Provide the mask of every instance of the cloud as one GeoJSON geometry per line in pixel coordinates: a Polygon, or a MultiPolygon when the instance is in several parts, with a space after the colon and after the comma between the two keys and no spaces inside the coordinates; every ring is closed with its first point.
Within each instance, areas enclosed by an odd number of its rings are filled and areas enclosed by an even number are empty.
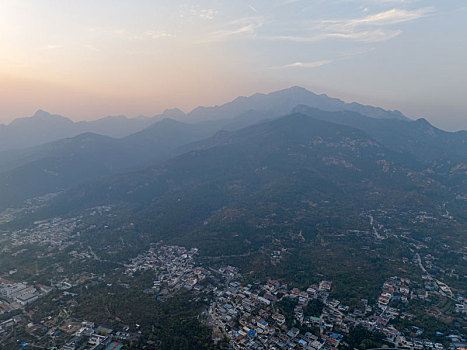
{"type": "Polygon", "coordinates": [[[316,21],[318,24],[326,26],[329,28],[338,28],[342,29],[351,27],[352,28],[366,25],[373,26],[380,26],[391,25],[415,20],[423,17],[433,12],[433,8],[423,8],[415,10],[394,9],[396,8],[357,19],[329,20],[316,21]]]}
{"type": "Polygon", "coordinates": [[[175,35],[168,33],[165,31],[155,30],[157,31],[151,30],[149,30],[145,32],[145,35],[155,40],[163,38],[175,37],[175,35]]]}
{"type": "Polygon", "coordinates": [[[259,12],[256,8],[251,5],[247,6],[249,7],[249,9],[256,13],[260,13],[259,12]]]}
{"type": "Polygon", "coordinates": [[[417,2],[419,2],[422,0],[338,0],[341,2],[354,3],[358,3],[373,4],[380,5],[393,3],[394,4],[396,3],[401,4],[405,4],[417,2]]]}
{"type": "Polygon", "coordinates": [[[360,18],[346,19],[311,21],[308,30],[311,34],[304,36],[284,35],[267,38],[273,40],[285,40],[299,42],[314,42],[330,38],[344,39],[363,42],[379,42],[389,40],[402,34],[402,30],[398,29],[386,29],[381,27],[393,26],[400,23],[412,21],[426,16],[435,11],[431,8],[422,8],[415,10],[393,9],[366,16],[360,18]]]}
{"type": "Polygon", "coordinates": [[[205,9],[198,11],[198,16],[203,19],[212,20],[216,17],[215,16],[218,12],[217,10],[211,9],[205,9]]]}
{"type": "Polygon", "coordinates": [[[179,9],[179,17],[181,18],[194,17],[200,18],[206,20],[214,20],[219,11],[211,8],[205,9],[200,8],[200,5],[182,5],[179,9]]]}
{"type": "Polygon", "coordinates": [[[345,39],[362,42],[379,42],[388,40],[394,38],[403,32],[400,30],[392,30],[388,31],[380,30],[368,30],[370,31],[347,32],[333,32],[314,35],[308,36],[279,36],[267,38],[273,40],[283,40],[299,42],[315,42],[329,38],[345,39]]]}
{"type": "Polygon", "coordinates": [[[296,62],[289,64],[278,66],[269,67],[268,69],[272,69],[276,70],[280,69],[297,68],[316,68],[336,62],[348,59],[354,56],[359,55],[365,54],[374,50],[373,48],[366,48],[366,49],[355,51],[348,52],[344,52],[332,59],[321,60],[317,61],[305,62],[296,62]]]}
{"type": "Polygon", "coordinates": [[[257,29],[262,27],[264,23],[264,18],[261,16],[255,16],[253,17],[246,17],[237,19],[226,24],[223,29],[218,30],[214,31],[207,35],[203,42],[210,42],[223,41],[235,36],[242,35],[251,34],[249,35],[255,34],[257,29]]]}
{"type": "Polygon", "coordinates": [[[268,68],[270,69],[278,69],[299,68],[315,68],[323,66],[329,64],[333,62],[332,60],[320,60],[322,61],[304,62],[297,62],[281,66],[271,67],[268,68]]]}
{"type": "Polygon", "coordinates": [[[346,33],[329,33],[325,34],[325,37],[330,38],[350,39],[351,40],[363,42],[379,42],[389,40],[396,37],[401,34],[402,34],[402,30],[392,30],[388,31],[380,30],[372,30],[370,31],[362,31],[346,33]]]}

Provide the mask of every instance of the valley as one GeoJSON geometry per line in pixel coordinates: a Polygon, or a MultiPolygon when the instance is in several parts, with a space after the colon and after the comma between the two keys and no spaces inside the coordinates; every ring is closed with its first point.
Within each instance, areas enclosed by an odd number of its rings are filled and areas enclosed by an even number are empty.
{"type": "MultiPolygon", "coordinates": [[[[435,128],[423,121],[370,117],[350,111],[323,111],[302,105],[292,107],[289,114],[267,116],[265,110],[250,111],[251,121],[231,115],[229,104],[224,121],[203,121],[193,125],[167,119],[120,139],[88,134],[14,152],[15,164],[6,153],[0,158],[2,202],[0,217],[0,348],[87,349],[111,348],[250,349],[296,348],[315,349],[400,347],[410,349],[454,349],[465,340],[467,255],[466,236],[466,132],[449,133],[435,128]]],[[[250,107],[259,96],[244,104],[250,107]]]]}

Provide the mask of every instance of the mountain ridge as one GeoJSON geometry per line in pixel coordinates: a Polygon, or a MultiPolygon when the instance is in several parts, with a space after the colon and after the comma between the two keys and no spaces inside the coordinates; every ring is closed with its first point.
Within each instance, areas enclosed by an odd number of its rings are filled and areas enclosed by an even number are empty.
{"type": "Polygon", "coordinates": [[[91,121],[82,121],[74,122],[69,118],[39,110],[31,117],[17,118],[7,125],[0,124],[0,151],[10,149],[19,149],[34,146],[64,138],[72,137],[84,132],[92,132],[112,137],[125,137],[142,130],[154,123],[165,118],[169,118],[188,123],[194,123],[211,120],[216,121],[229,120],[241,115],[245,115],[252,111],[258,113],[267,114],[270,119],[276,118],[291,112],[297,105],[304,104],[324,110],[333,111],[351,110],[370,117],[386,119],[391,118],[410,120],[397,111],[389,111],[376,107],[362,105],[355,102],[346,103],[341,100],[323,95],[319,95],[300,87],[295,86],[290,88],[272,92],[268,94],[257,93],[247,97],[240,96],[230,102],[225,103],[219,106],[205,107],[201,106],[194,108],[190,113],[185,113],[178,108],[167,109],[161,114],[150,117],[141,116],[134,118],[129,118],[125,116],[110,116],[91,121]]]}
{"type": "Polygon", "coordinates": [[[296,86],[272,92],[268,94],[256,93],[248,97],[240,96],[232,101],[219,106],[207,107],[199,106],[186,115],[186,118],[192,120],[201,120],[212,119],[219,114],[230,117],[237,115],[250,109],[261,110],[265,110],[273,114],[284,115],[292,111],[295,106],[302,104],[310,105],[317,108],[327,111],[337,111],[346,110],[355,111],[367,116],[377,118],[390,118],[410,120],[399,111],[390,111],[377,107],[359,104],[358,102],[347,103],[337,98],[333,98],[324,94],[318,95],[302,87],[296,86]],[[252,108],[253,103],[256,107],[252,108]]]}
{"type": "MultiPolygon", "coordinates": [[[[85,181],[93,181],[101,177],[141,169],[191,151],[201,151],[227,143],[229,139],[239,131],[246,133],[257,128],[264,128],[263,124],[283,122],[284,118],[277,118],[264,112],[250,111],[233,119],[188,123],[166,118],[142,130],[123,138],[118,139],[98,134],[88,133],[23,150],[0,152],[0,178],[5,179],[4,184],[0,186],[0,207],[36,196],[69,188],[85,181]],[[64,164],[77,171],[70,173],[64,164]],[[81,174],[81,169],[89,169],[88,173],[81,174]],[[30,183],[38,183],[38,188],[31,187],[30,183]],[[70,159],[75,159],[77,164],[70,163],[70,159]],[[27,182],[28,186],[23,186],[22,182],[27,182]]],[[[293,111],[298,115],[306,115],[316,120],[315,123],[324,122],[332,124],[336,127],[350,127],[372,138],[399,157],[411,159],[412,165],[422,164],[427,172],[434,171],[439,180],[459,187],[460,192],[466,187],[467,139],[463,133],[455,133],[445,132],[432,126],[426,121],[407,121],[399,119],[377,119],[364,116],[358,113],[349,111],[327,112],[305,106],[297,106],[293,111]]]]}
{"type": "MultiPolygon", "coordinates": [[[[362,130],[313,118],[304,114],[295,113],[272,121],[258,124],[236,131],[218,134],[213,142],[203,149],[195,149],[148,168],[114,176],[78,186],[58,197],[51,207],[76,209],[100,205],[125,204],[136,207],[132,220],[140,222],[140,226],[153,229],[166,235],[197,235],[206,230],[222,241],[223,228],[207,226],[202,222],[213,222],[222,226],[223,213],[245,207],[245,200],[249,209],[266,211],[260,215],[270,215],[281,208],[292,208],[307,200],[320,203],[339,200],[339,206],[349,206],[357,210],[363,207],[372,207],[381,201],[388,205],[411,206],[413,201],[431,203],[441,199],[454,199],[455,193],[443,178],[437,178],[426,172],[424,163],[409,155],[391,150],[372,139],[362,130]]],[[[230,253],[244,252],[244,248],[239,245],[225,248],[230,253]]],[[[222,249],[216,244],[214,249],[222,249]]]]}

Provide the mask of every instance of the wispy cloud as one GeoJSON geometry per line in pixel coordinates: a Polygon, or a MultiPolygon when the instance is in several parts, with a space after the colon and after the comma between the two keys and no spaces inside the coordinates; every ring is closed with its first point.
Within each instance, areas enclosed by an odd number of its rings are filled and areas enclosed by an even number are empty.
{"type": "Polygon", "coordinates": [[[282,4],[284,5],[289,4],[296,3],[302,0],[283,0],[282,4]]]}
{"type": "Polygon", "coordinates": [[[163,38],[167,38],[174,37],[176,36],[165,31],[157,30],[149,30],[145,32],[145,35],[150,38],[155,40],[163,38]]]}
{"type": "Polygon", "coordinates": [[[247,6],[249,7],[249,9],[256,13],[260,13],[259,12],[256,8],[251,5],[247,6]]]}
{"type": "Polygon", "coordinates": [[[267,38],[273,40],[283,40],[299,42],[315,42],[329,38],[347,39],[355,41],[364,42],[379,42],[388,40],[394,38],[403,32],[400,30],[366,30],[368,31],[345,32],[332,32],[319,34],[315,35],[305,36],[278,36],[267,38]]]}
{"type": "Polygon", "coordinates": [[[396,37],[402,33],[402,30],[393,28],[387,29],[382,27],[392,26],[400,23],[412,21],[426,16],[435,11],[431,8],[422,8],[416,10],[392,9],[374,14],[368,15],[360,18],[312,21],[307,29],[310,34],[305,36],[287,35],[276,36],[268,39],[281,40],[286,40],[300,42],[314,42],[329,38],[334,38],[345,39],[364,42],[376,42],[385,41],[396,37]]]}
{"type": "Polygon", "coordinates": [[[217,10],[211,9],[204,9],[198,11],[198,16],[203,19],[212,20],[216,17],[215,16],[218,12],[217,10]]]}
{"type": "Polygon", "coordinates": [[[329,20],[317,21],[318,24],[334,27],[337,29],[341,28],[356,27],[367,25],[374,26],[380,26],[391,25],[414,20],[421,18],[433,12],[433,8],[423,8],[415,10],[396,9],[392,9],[363,17],[364,18],[352,19],[329,20]]]}
{"type": "Polygon", "coordinates": [[[343,60],[349,59],[349,58],[357,55],[361,55],[373,51],[373,48],[366,48],[366,49],[350,52],[344,52],[331,59],[319,60],[307,62],[302,62],[300,61],[288,64],[278,66],[274,66],[267,68],[274,70],[284,69],[297,68],[318,68],[330,64],[343,60]]]}
{"type": "Polygon", "coordinates": [[[219,12],[218,10],[210,8],[201,8],[200,5],[182,5],[179,9],[179,17],[182,18],[190,18],[188,17],[196,18],[200,18],[206,20],[213,20],[219,12]]]}
{"type": "Polygon", "coordinates": [[[382,5],[389,4],[406,4],[418,2],[423,1],[421,0],[337,0],[340,2],[354,3],[363,4],[361,3],[368,4],[382,5]]]}
{"type": "Polygon", "coordinates": [[[320,60],[322,61],[304,62],[295,62],[293,63],[280,66],[270,67],[268,68],[271,69],[276,70],[280,69],[299,68],[316,68],[329,64],[333,62],[333,60],[320,60]]]}
{"type": "Polygon", "coordinates": [[[346,32],[329,33],[325,34],[325,37],[330,38],[350,39],[351,40],[363,42],[379,42],[389,40],[396,37],[401,34],[402,34],[402,30],[370,30],[368,31],[346,32]]]}
{"type": "Polygon", "coordinates": [[[256,33],[256,30],[262,27],[264,23],[264,19],[263,16],[255,16],[253,17],[245,17],[234,20],[226,24],[223,29],[216,30],[207,35],[202,42],[210,42],[223,41],[229,38],[240,35],[252,35],[256,33]]]}

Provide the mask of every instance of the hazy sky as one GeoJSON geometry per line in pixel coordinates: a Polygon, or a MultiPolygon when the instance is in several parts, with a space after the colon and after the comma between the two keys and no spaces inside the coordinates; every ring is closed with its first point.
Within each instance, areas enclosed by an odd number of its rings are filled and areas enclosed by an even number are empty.
{"type": "Polygon", "coordinates": [[[423,116],[438,126],[452,130],[467,127],[467,2],[463,0],[210,0],[197,1],[150,0],[0,0],[0,122],[8,122],[16,117],[30,115],[39,108],[77,120],[92,119],[112,114],[154,115],[169,107],[178,107],[187,111],[199,105],[221,104],[238,96],[299,85],[318,93],[401,111],[413,118],[423,116]]]}

